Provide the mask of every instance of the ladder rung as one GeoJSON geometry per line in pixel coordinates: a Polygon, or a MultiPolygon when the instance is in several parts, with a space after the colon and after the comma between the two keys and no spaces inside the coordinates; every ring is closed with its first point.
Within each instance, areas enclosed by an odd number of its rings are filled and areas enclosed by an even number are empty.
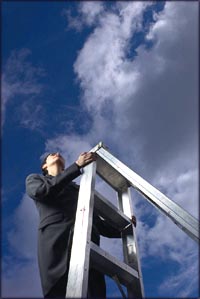
{"type": "Polygon", "coordinates": [[[111,277],[112,278],[116,274],[120,282],[121,283],[126,286],[133,282],[133,280],[138,279],[139,279],[138,272],[126,264],[120,261],[108,253],[92,242],[90,242],[90,252],[91,264],[100,271],[104,274],[105,274],[111,277]]]}
{"type": "Polygon", "coordinates": [[[96,191],[95,190],[94,199],[94,206],[96,210],[97,211],[98,211],[100,215],[104,218],[114,227],[118,229],[122,229],[129,224],[130,224],[131,220],[128,217],[109,201],[99,193],[96,191]]]}

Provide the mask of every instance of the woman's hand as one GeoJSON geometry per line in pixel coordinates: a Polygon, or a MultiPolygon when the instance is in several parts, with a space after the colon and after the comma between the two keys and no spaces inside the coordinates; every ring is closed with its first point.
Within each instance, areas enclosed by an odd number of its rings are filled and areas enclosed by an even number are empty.
{"type": "Polygon", "coordinates": [[[97,157],[96,153],[90,152],[83,152],[83,154],[82,152],[78,158],[75,163],[81,168],[85,166],[94,161],[96,161],[97,157]]]}

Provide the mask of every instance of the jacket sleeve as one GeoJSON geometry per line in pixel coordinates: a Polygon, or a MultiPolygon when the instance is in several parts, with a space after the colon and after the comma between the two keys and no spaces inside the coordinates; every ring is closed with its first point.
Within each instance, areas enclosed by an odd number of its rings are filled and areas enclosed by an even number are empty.
{"type": "Polygon", "coordinates": [[[49,179],[42,175],[37,174],[33,174],[29,175],[26,179],[26,191],[29,196],[33,199],[35,200],[42,201],[52,197],[57,194],[70,182],[81,174],[81,172],[79,168],[76,163],[73,163],[72,165],[67,168],[60,174],[56,176],[49,179]]]}

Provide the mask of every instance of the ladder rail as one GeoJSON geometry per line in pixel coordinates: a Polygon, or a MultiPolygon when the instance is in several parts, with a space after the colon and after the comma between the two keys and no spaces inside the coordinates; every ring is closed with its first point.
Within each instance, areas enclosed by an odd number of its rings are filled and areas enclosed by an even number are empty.
{"type": "Polygon", "coordinates": [[[90,252],[90,245],[92,225],[93,217],[94,195],[94,189],[96,170],[96,162],[93,162],[85,167],[81,179],[80,186],[77,209],[74,230],[69,269],[68,278],[67,288],[66,293],[66,298],[87,298],[88,283],[90,252]]]}
{"type": "MultiPolygon", "coordinates": [[[[133,290],[133,285],[131,285],[127,286],[128,296],[128,297],[132,298],[133,297],[143,298],[145,297],[144,290],[143,279],[140,261],[139,251],[136,234],[136,230],[133,224],[129,228],[122,233],[123,247],[124,256],[125,262],[138,271],[138,274],[140,279],[137,281],[135,281],[135,285],[133,290]]],[[[118,191],[118,200],[119,208],[123,211],[125,215],[131,218],[132,215],[134,215],[131,197],[130,188],[127,187],[127,188],[122,191],[118,191]]]]}
{"type": "Polygon", "coordinates": [[[161,192],[133,171],[111,154],[102,147],[100,147],[96,152],[98,156],[108,163],[111,167],[119,173],[125,178],[126,178],[130,185],[139,192],[154,206],[160,210],[166,215],[180,228],[194,240],[199,243],[199,221],[194,217],[177,204],[171,200],[161,192]]]}

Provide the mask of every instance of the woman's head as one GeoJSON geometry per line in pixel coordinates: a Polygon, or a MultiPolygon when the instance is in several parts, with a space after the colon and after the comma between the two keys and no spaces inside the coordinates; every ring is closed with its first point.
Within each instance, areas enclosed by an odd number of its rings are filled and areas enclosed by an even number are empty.
{"type": "Polygon", "coordinates": [[[51,153],[47,155],[46,155],[41,165],[41,167],[43,175],[46,175],[55,171],[55,169],[59,171],[60,171],[64,170],[65,166],[65,161],[63,157],[58,153],[51,153]]]}

